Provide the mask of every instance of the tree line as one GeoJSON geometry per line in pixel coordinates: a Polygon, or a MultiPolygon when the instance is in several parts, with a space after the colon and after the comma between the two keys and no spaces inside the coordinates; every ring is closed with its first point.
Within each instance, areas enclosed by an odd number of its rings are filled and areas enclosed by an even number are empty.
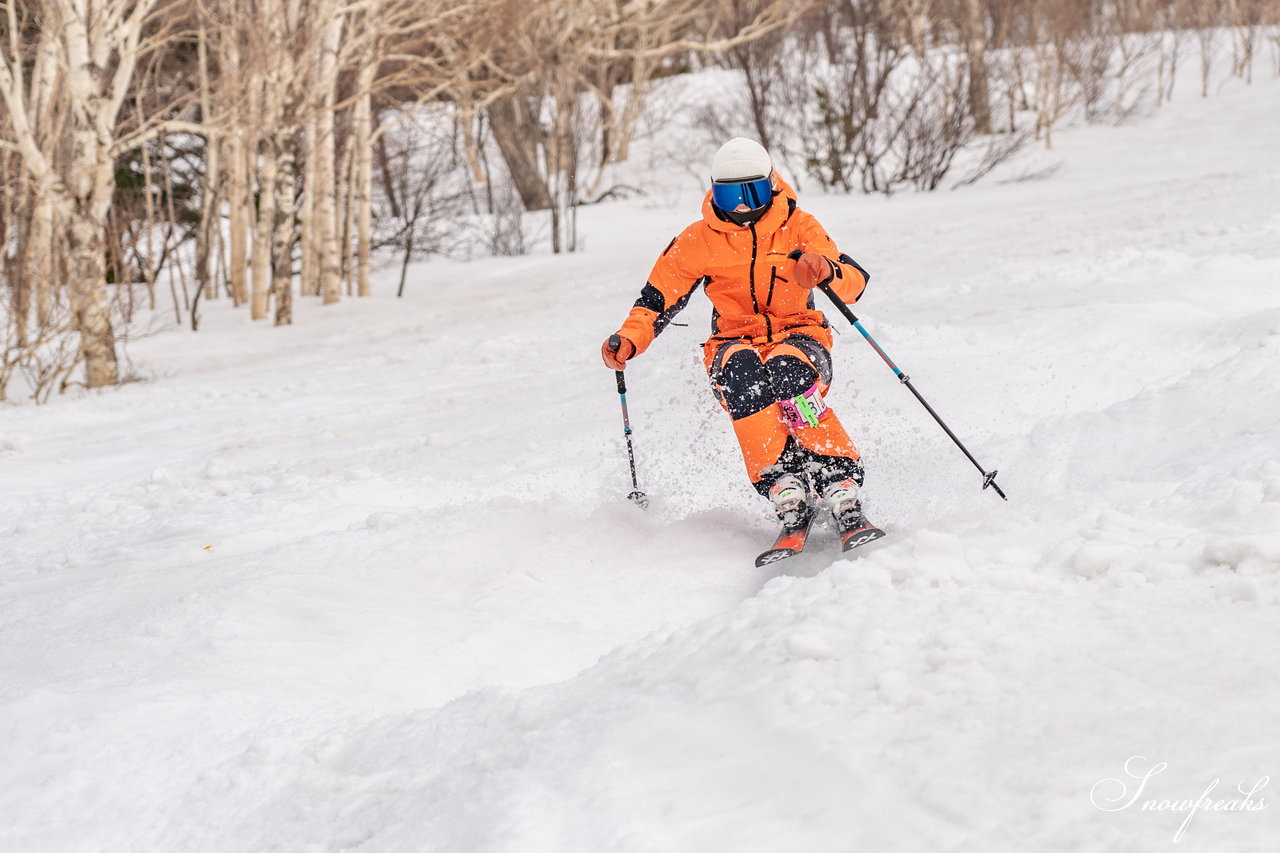
{"type": "Polygon", "coordinates": [[[531,211],[554,252],[576,250],[578,208],[631,189],[607,184],[611,165],[626,161],[641,126],[669,120],[654,96],[674,76],[714,66],[738,72],[732,97],[701,106],[694,120],[709,134],[753,134],[800,174],[827,188],[887,193],[974,181],[1031,137],[1051,145],[1053,128],[1069,116],[1101,121],[1168,99],[1180,65],[1192,62],[1206,95],[1215,58],[1230,53],[1234,74],[1250,76],[1255,53],[1269,49],[1280,74],[1280,0],[854,0],[802,3],[765,0],[7,0],[0,9],[0,401],[15,375],[37,401],[72,386],[105,387],[129,378],[120,360],[138,308],[170,303],[176,321],[198,328],[202,300],[230,299],[253,319],[291,323],[295,297],[331,302],[367,294],[374,255],[396,255],[403,271],[414,257],[449,251],[507,254],[529,251],[531,211]]]}

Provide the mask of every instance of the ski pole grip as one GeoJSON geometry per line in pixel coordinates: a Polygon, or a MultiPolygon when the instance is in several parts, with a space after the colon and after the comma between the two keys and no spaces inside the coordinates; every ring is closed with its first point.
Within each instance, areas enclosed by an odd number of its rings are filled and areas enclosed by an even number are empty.
{"type": "MultiPolygon", "coordinates": [[[[620,335],[614,334],[609,337],[607,342],[609,348],[612,352],[617,353],[621,347],[622,339],[620,335]]],[[[626,394],[624,371],[617,369],[616,375],[618,394],[626,394]]]]}

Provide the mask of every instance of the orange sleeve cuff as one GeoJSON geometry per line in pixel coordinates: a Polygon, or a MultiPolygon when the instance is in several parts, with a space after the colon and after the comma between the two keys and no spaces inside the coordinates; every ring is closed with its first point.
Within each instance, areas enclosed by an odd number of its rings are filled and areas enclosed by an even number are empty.
{"type": "Polygon", "coordinates": [[[836,264],[843,275],[834,277],[831,282],[832,289],[847,303],[853,303],[861,296],[867,285],[867,280],[859,270],[849,264],[836,264]]]}
{"type": "Polygon", "coordinates": [[[626,320],[620,328],[618,333],[632,342],[635,346],[637,355],[643,353],[651,344],[655,338],[654,325],[658,315],[655,311],[637,306],[632,308],[626,320]]]}

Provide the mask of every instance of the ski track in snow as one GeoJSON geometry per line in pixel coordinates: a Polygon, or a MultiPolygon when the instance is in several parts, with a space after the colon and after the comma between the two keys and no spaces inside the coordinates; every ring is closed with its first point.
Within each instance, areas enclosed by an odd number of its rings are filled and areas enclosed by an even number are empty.
{"type": "MultiPolygon", "coordinates": [[[[832,401],[868,461],[868,513],[892,534],[857,560],[835,560],[833,533],[818,530],[812,554],[759,570],[750,561],[773,537],[767,510],[745,484],[728,421],[711,400],[699,362],[709,309],[701,296],[627,373],[641,485],[655,500],[646,514],[626,503],[626,461],[612,376],[598,365],[598,342],[620,322],[658,251],[696,212],[698,192],[676,168],[655,177],[662,194],[582,210],[584,253],[416,266],[405,301],[392,305],[390,276],[374,298],[327,310],[305,303],[293,328],[250,327],[244,314],[210,302],[198,340],[172,329],[131,346],[151,381],[0,412],[0,849],[20,851],[535,851],[1160,850],[1170,846],[1184,814],[1094,808],[1089,793],[1134,755],[1169,767],[1148,784],[1151,798],[1194,799],[1217,777],[1221,797],[1279,771],[1280,595],[1280,165],[1280,81],[1262,77],[1204,100],[1188,97],[1123,128],[1072,128],[969,190],[884,199],[800,193],[802,201],[874,276],[855,312],[1011,496],[1005,505],[840,317],[832,401]],[[1048,180],[1001,182],[1059,161],[1048,180]]],[[[1275,850],[1280,804],[1254,811],[1197,813],[1176,850],[1275,850]]]]}

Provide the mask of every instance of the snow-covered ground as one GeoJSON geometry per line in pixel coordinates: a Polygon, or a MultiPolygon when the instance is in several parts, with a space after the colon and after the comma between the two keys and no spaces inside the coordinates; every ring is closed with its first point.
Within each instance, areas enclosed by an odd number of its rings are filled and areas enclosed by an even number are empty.
{"type": "Polygon", "coordinates": [[[833,402],[868,461],[867,510],[892,536],[856,560],[838,561],[829,531],[803,559],[757,570],[751,559],[773,536],[768,510],[746,485],[727,419],[709,397],[699,360],[710,308],[701,296],[627,374],[641,485],[655,500],[647,514],[624,501],[629,484],[613,375],[598,364],[599,341],[619,324],[658,252],[695,213],[701,190],[676,166],[663,192],[582,210],[584,253],[417,266],[400,302],[390,272],[375,298],[328,309],[303,305],[294,328],[257,327],[225,304],[207,304],[201,333],[172,330],[132,345],[151,381],[0,412],[0,846],[3,851],[963,851],[1276,850],[1280,834],[1280,657],[1280,80],[1262,76],[1250,87],[1233,80],[1207,101],[1189,96],[1128,126],[1060,130],[1053,151],[1031,150],[976,188],[888,199],[801,194],[840,244],[874,274],[858,315],[1011,496],[1004,504],[851,329],[838,339],[833,402]],[[1051,178],[1012,181],[1059,162],[1051,178]]]}

